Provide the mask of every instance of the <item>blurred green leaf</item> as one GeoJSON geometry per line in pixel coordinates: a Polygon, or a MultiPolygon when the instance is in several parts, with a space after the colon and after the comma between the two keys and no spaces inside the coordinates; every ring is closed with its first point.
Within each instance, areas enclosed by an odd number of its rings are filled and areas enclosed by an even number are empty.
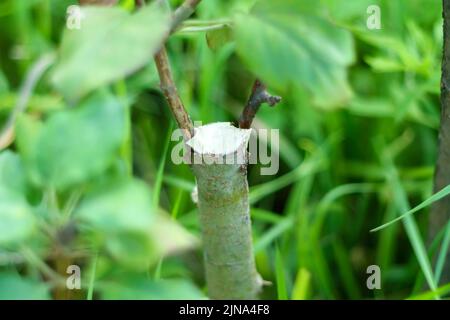
{"type": "Polygon", "coordinates": [[[2,71],[0,69],[0,94],[3,94],[9,91],[9,84],[7,79],[2,71]]]}
{"type": "Polygon", "coordinates": [[[169,255],[184,250],[191,249],[199,245],[200,241],[194,236],[186,230],[179,224],[170,218],[169,214],[161,213],[155,216],[155,221],[150,230],[152,239],[159,253],[164,256],[169,255]]]}
{"type": "Polygon", "coordinates": [[[122,275],[120,283],[109,284],[104,286],[102,292],[103,293],[102,297],[107,300],[173,300],[196,299],[206,299],[204,294],[190,282],[183,280],[163,280],[153,281],[146,277],[133,276],[127,277],[122,275]]]}
{"type": "Polygon", "coordinates": [[[50,299],[50,294],[48,286],[46,284],[30,279],[22,277],[16,273],[10,272],[0,272],[0,300],[45,300],[50,299]]]}
{"type": "Polygon", "coordinates": [[[231,30],[229,26],[226,26],[220,29],[210,31],[206,33],[206,39],[208,46],[211,50],[216,51],[222,47],[233,39],[233,35],[231,30]]]}
{"type": "MultiPolygon", "coordinates": [[[[63,106],[62,100],[60,96],[56,96],[51,94],[34,94],[29,100],[27,106],[27,110],[34,112],[41,113],[45,113],[58,110],[62,108],[63,106]]],[[[0,111],[11,111],[15,105],[20,95],[14,92],[4,93],[2,94],[0,91],[0,111]]]]}
{"type": "Polygon", "coordinates": [[[26,187],[26,178],[22,164],[22,162],[18,155],[13,152],[9,150],[4,150],[6,151],[0,152],[0,186],[13,190],[19,193],[24,192],[26,187]]]}
{"type": "Polygon", "coordinates": [[[0,186],[0,245],[8,245],[20,242],[28,238],[35,228],[35,222],[31,207],[27,203],[23,196],[3,187],[5,186],[0,186]]]}
{"type": "Polygon", "coordinates": [[[277,290],[278,300],[287,300],[288,298],[287,285],[286,283],[285,266],[282,255],[277,245],[275,252],[275,272],[276,276],[277,290]]]}
{"type": "Polygon", "coordinates": [[[316,105],[328,107],[338,105],[346,101],[351,96],[351,91],[347,81],[346,67],[353,62],[354,58],[353,40],[351,34],[317,15],[310,10],[306,10],[294,1],[284,0],[279,2],[260,1],[253,9],[250,15],[237,15],[235,21],[235,35],[238,53],[250,70],[270,86],[279,91],[286,92],[288,88],[304,87],[312,92],[316,105]]]}
{"type": "Polygon", "coordinates": [[[149,231],[154,223],[154,212],[151,200],[152,199],[150,190],[144,182],[132,178],[107,180],[88,191],[79,208],[75,213],[75,217],[81,220],[94,235],[99,235],[106,248],[113,258],[125,266],[135,269],[145,269],[160,256],[149,231]]]}
{"type": "Polygon", "coordinates": [[[136,270],[148,270],[150,265],[158,260],[160,256],[152,240],[149,236],[149,232],[137,231],[129,231],[127,232],[119,232],[109,235],[108,236],[106,242],[106,248],[113,258],[124,266],[136,270]]]}
{"type": "Polygon", "coordinates": [[[85,222],[96,231],[109,233],[132,232],[148,232],[153,223],[154,215],[151,199],[151,194],[150,190],[144,182],[136,179],[117,179],[100,184],[87,194],[81,203],[79,208],[76,213],[76,216],[85,222]]]}
{"type": "Polygon", "coordinates": [[[292,300],[304,300],[307,298],[311,280],[311,274],[308,270],[304,268],[300,268],[298,271],[292,291],[292,300]]]}
{"type": "Polygon", "coordinates": [[[407,26],[408,33],[406,39],[402,39],[397,35],[389,33],[378,34],[365,30],[356,30],[355,34],[362,40],[376,47],[380,51],[376,53],[378,54],[365,57],[366,62],[371,66],[374,71],[383,72],[398,72],[400,71],[413,72],[429,77],[433,74],[433,69],[436,63],[439,63],[440,56],[436,54],[437,51],[432,37],[422,30],[417,24],[412,21],[408,21],[407,26]]]}
{"type": "Polygon", "coordinates": [[[152,57],[169,31],[170,16],[157,5],[150,5],[141,9],[134,15],[119,7],[87,7],[82,9],[81,29],[65,30],[60,53],[60,58],[54,70],[51,83],[69,99],[76,99],[101,86],[124,77],[144,66],[152,57]]]}
{"type": "Polygon", "coordinates": [[[125,117],[124,106],[112,96],[106,93],[98,93],[88,99],[75,110],[65,110],[52,115],[42,126],[39,131],[39,122],[33,121],[29,118],[19,117],[18,130],[19,149],[30,169],[32,177],[39,185],[53,187],[62,190],[100,174],[112,163],[114,154],[121,144],[124,134],[125,117]]]}
{"type": "Polygon", "coordinates": [[[19,153],[22,160],[24,164],[26,172],[33,183],[39,183],[40,178],[39,173],[35,159],[36,149],[38,139],[42,131],[43,125],[40,121],[26,114],[21,114],[17,117],[16,126],[16,142],[19,153]]]}

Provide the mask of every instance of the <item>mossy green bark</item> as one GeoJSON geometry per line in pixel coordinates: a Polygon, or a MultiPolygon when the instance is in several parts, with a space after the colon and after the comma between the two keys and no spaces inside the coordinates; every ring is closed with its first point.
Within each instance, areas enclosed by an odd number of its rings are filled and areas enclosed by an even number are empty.
{"type": "Polygon", "coordinates": [[[202,233],[208,295],[211,299],[256,299],[259,291],[261,282],[255,266],[253,251],[246,168],[247,151],[246,151],[247,141],[231,155],[243,155],[244,163],[227,164],[209,163],[213,160],[225,163],[225,155],[195,153],[195,157],[203,156],[202,163],[191,165],[196,178],[198,195],[198,204],[202,233]]]}

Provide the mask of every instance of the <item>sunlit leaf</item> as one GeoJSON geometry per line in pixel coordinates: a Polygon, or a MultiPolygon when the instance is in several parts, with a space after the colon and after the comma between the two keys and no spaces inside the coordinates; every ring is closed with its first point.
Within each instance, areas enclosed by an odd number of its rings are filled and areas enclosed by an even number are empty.
{"type": "Polygon", "coordinates": [[[19,149],[31,173],[32,178],[40,185],[62,189],[81,183],[101,173],[112,163],[114,154],[119,147],[123,139],[125,120],[125,108],[118,100],[106,93],[100,93],[91,97],[76,109],[62,111],[53,115],[42,125],[28,118],[22,118],[18,125],[18,131],[19,149]]]}
{"type": "Polygon", "coordinates": [[[148,5],[133,15],[118,7],[89,7],[83,8],[80,29],[67,29],[64,34],[59,59],[52,76],[52,82],[54,86],[70,99],[75,99],[103,85],[122,78],[144,66],[152,57],[169,31],[169,14],[156,5],[148,5]]]}

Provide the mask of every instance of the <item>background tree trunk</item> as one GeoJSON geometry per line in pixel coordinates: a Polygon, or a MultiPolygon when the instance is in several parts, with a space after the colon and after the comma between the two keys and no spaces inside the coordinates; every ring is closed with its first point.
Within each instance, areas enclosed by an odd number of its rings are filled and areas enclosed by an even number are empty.
{"type": "MultiPolygon", "coordinates": [[[[438,191],[450,184],[450,0],[443,0],[443,16],[444,24],[443,28],[444,40],[442,64],[441,91],[441,121],[439,133],[439,146],[435,173],[434,188],[434,192],[438,191]]],[[[450,197],[446,197],[433,204],[429,218],[429,238],[430,242],[435,238],[438,233],[446,224],[450,217],[450,197]]],[[[447,263],[444,268],[441,279],[441,283],[446,283],[450,281],[450,264],[447,263]]],[[[447,253],[447,260],[450,259],[449,253],[447,253]]]]}

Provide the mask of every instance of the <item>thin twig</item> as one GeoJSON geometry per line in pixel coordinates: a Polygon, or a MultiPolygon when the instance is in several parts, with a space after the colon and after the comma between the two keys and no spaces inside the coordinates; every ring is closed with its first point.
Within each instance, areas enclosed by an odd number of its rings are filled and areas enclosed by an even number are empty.
{"type": "MultiPolygon", "coordinates": [[[[187,140],[191,138],[193,134],[193,126],[189,116],[186,111],[179,95],[175,84],[173,78],[166,49],[165,49],[164,44],[161,49],[155,55],[155,61],[160,80],[160,86],[166,98],[170,108],[175,118],[179,128],[183,131],[184,138],[187,140]]],[[[171,30],[176,29],[183,20],[187,18],[193,13],[196,6],[201,0],[185,0],[185,2],[174,12],[171,25],[171,30]]]]}
{"type": "Polygon", "coordinates": [[[15,105],[4,128],[0,131],[0,150],[9,146],[14,141],[14,125],[18,115],[22,113],[26,110],[28,103],[39,80],[50,66],[52,65],[55,60],[55,55],[53,52],[44,55],[33,65],[27,74],[25,80],[20,89],[19,95],[15,105]]]}
{"type": "Polygon", "coordinates": [[[183,4],[176,9],[173,15],[173,18],[171,28],[172,31],[176,29],[182,22],[194,13],[196,7],[200,2],[202,0],[185,0],[183,4]]]}
{"type": "Polygon", "coordinates": [[[254,83],[251,94],[243,111],[240,117],[239,122],[239,128],[248,129],[250,128],[253,120],[262,103],[268,103],[271,107],[275,105],[281,101],[281,97],[277,96],[274,96],[267,92],[266,86],[262,82],[257,79],[254,83]]]}
{"type": "Polygon", "coordinates": [[[160,80],[160,86],[163,93],[166,98],[170,108],[177,123],[179,128],[183,131],[184,138],[187,140],[191,138],[193,133],[193,126],[189,116],[186,111],[180,98],[175,84],[172,75],[168,59],[167,52],[164,46],[155,54],[155,61],[159,76],[160,80]]]}

